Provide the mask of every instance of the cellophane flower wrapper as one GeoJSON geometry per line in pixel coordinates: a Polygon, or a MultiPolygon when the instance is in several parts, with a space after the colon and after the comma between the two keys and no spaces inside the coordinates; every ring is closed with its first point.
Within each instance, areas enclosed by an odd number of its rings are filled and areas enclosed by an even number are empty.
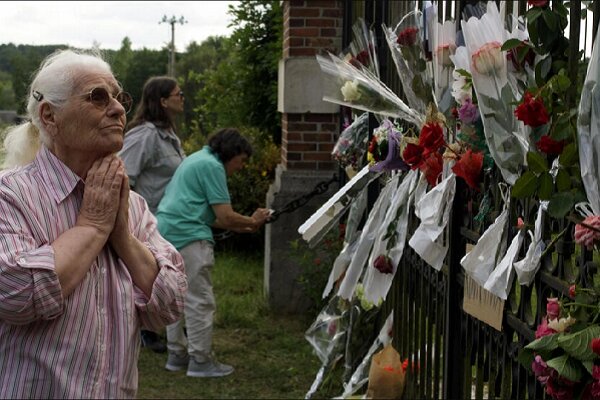
{"type": "Polygon", "coordinates": [[[374,75],[366,70],[359,70],[347,61],[341,59],[330,53],[326,56],[317,55],[316,57],[322,71],[339,84],[323,86],[323,100],[380,115],[401,119],[418,126],[422,125],[424,117],[410,108],[390,89],[374,75]]]}
{"type": "Polygon", "coordinates": [[[490,275],[484,286],[485,289],[504,300],[506,300],[511,287],[514,276],[513,265],[517,257],[522,245],[524,235],[524,231],[521,230],[513,239],[506,253],[490,275]]]}
{"type": "Polygon", "coordinates": [[[456,185],[456,176],[451,174],[421,198],[419,202],[415,204],[415,214],[421,221],[419,226],[415,231],[409,241],[409,244],[421,258],[437,271],[441,270],[448,248],[448,244],[444,242],[442,234],[445,230],[448,222],[454,198],[456,185]]]}
{"type": "Polygon", "coordinates": [[[415,190],[419,176],[419,170],[410,170],[404,177],[401,183],[391,195],[392,199],[385,212],[385,217],[376,232],[376,236],[362,283],[365,291],[365,297],[369,302],[377,303],[385,299],[390,288],[405,247],[408,228],[408,219],[415,190]],[[375,259],[381,255],[385,255],[390,258],[394,271],[390,274],[383,273],[374,267],[375,259]],[[393,241],[389,234],[395,230],[393,241]]]}
{"type": "Polygon", "coordinates": [[[362,70],[368,70],[370,73],[378,78],[380,77],[377,50],[376,38],[372,30],[368,28],[363,18],[359,18],[352,27],[353,35],[353,39],[349,47],[349,54],[344,58],[350,61],[353,65],[362,70]]]}
{"type": "Polygon", "coordinates": [[[368,113],[362,113],[346,128],[342,132],[335,145],[331,154],[334,159],[343,167],[351,166],[355,170],[359,170],[362,166],[361,164],[365,153],[369,135],[368,113]]]}
{"type": "Polygon", "coordinates": [[[514,115],[514,108],[510,105],[516,101],[512,89],[508,83],[506,55],[500,49],[506,38],[504,26],[495,3],[490,1],[487,6],[487,11],[479,21],[476,17],[472,17],[467,21],[462,21],[462,28],[468,53],[471,61],[471,73],[485,132],[486,140],[490,153],[506,182],[513,185],[520,175],[521,169],[526,163],[526,154],[529,148],[528,142],[522,135],[518,121],[514,115]]]}
{"type": "Polygon", "coordinates": [[[383,188],[368,216],[360,235],[357,249],[347,269],[338,291],[338,295],[344,299],[350,299],[353,297],[356,287],[364,268],[371,249],[376,238],[377,229],[381,224],[385,216],[385,211],[389,206],[392,194],[398,186],[400,175],[398,174],[391,179],[383,188]]]}
{"type": "Polygon", "coordinates": [[[545,248],[545,244],[542,237],[543,231],[543,219],[548,203],[547,201],[541,201],[538,209],[536,219],[534,226],[534,233],[528,230],[531,240],[529,247],[524,258],[514,263],[514,267],[516,272],[519,284],[529,286],[533,281],[538,270],[541,265],[541,256],[545,248]]]}
{"type": "Polygon", "coordinates": [[[337,296],[333,296],[329,302],[321,311],[313,323],[305,333],[305,338],[311,345],[322,364],[316,375],[315,379],[305,397],[306,399],[310,399],[319,388],[325,376],[338,361],[343,358],[350,322],[350,303],[342,299],[337,296]]]}
{"type": "Polygon", "coordinates": [[[322,295],[322,298],[326,298],[331,291],[335,283],[342,275],[346,270],[350,264],[352,258],[355,254],[358,247],[358,240],[354,240],[354,242],[350,243],[346,243],[340,253],[336,258],[333,265],[332,269],[322,295]]]}
{"type": "MultiPolygon", "coordinates": [[[[456,42],[456,21],[447,20],[443,24],[436,21],[437,17],[434,13],[429,22],[429,34],[432,44],[433,71],[434,93],[437,100],[440,111],[445,114],[451,109],[453,103],[451,93],[452,74],[454,69],[454,64],[451,57],[455,52],[457,47],[456,42]]],[[[435,7],[431,7],[431,12],[435,13],[435,7]]]]}
{"type": "MultiPolygon", "coordinates": [[[[582,91],[579,107],[579,112],[577,124],[578,144],[581,175],[586,194],[594,215],[600,215],[600,102],[600,53],[599,45],[594,45],[582,91]]],[[[599,43],[600,34],[597,33],[595,43],[599,43]]]]}
{"type": "Polygon", "coordinates": [[[435,102],[431,72],[428,68],[422,40],[423,34],[422,29],[422,13],[416,9],[404,16],[393,29],[382,24],[383,31],[401,82],[405,97],[411,108],[422,115],[426,114],[428,105],[435,102]]]}
{"type": "Polygon", "coordinates": [[[497,257],[501,254],[505,254],[506,244],[503,238],[504,233],[509,221],[509,214],[508,205],[506,202],[504,208],[500,214],[481,236],[475,246],[461,260],[461,266],[465,269],[466,273],[482,287],[484,286],[493,270],[496,266],[497,257]]]}
{"type": "Polygon", "coordinates": [[[368,381],[369,369],[372,357],[379,350],[391,343],[392,339],[390,335],[393,325],[393,312],[390,312],[386,320],[377,337],[369,349],[367,353],[353,373],[348,382],[344,383],[344,393],[338,398],[347,398],[363,388],[368,381]]]}

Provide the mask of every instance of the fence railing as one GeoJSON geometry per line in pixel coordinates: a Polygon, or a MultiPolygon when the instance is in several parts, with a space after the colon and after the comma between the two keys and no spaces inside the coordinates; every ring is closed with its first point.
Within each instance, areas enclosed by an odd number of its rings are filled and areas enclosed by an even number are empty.
{"type": "MultiPolygon", "coordinates": [[[[483,193],[475,192],[458,179],[448,235],[449,250],[444,267],[437,273],[407,246],[384,306],[386,313],[394,311],[394,344],[403,359],[408,358],[406,398],[449,398],[453,399],[474,398],[544,398],[543,390],[533,375],[520,365],[517,358],[520,349],[534,339],[534,331],[545,311],[545,299],[568,293],[569,283],[578,278],[585,284],[597,267],[588,251],[575,245],[572,236],[574,225],[568,221],[545,223],[544,239],[547,244],[561,231],[566,228],[568,233],[557,240],[552,250],[542,259],[542,266],[531,286],[520,286],[515,278],[508,300],[505,304],[502,331],[497,330],[464,312],[465,275],[460,263],[468,245],[476,243],[480,235],[494,220],[501,210],[502,202],[497,183],[501,181],[500,173],[493,173],[483,185],[490,189],[483,193]],[[489,204],[489,211],[480,213],[482,204],[489,204]]],[[[402,94],[400,82],[394,70],[389,65],[381,30],[382,22],[391,27],[405,14],[413,9],[415,3],[374,0],[354,1],[347,0],[345,4],[344,39],[347,44],[350,39],[351,26],[357,18],[363,18],[371,25],[379,39],[380,74],[385,83],[397,93],[402,94]]],[[[588,56],[600,16],[600,2],[570,1],[569,36],[571,43],[580,43],[570,49],[569,78],[576,83],[583,72],[577,62],[579,50],[584,50],[588,56]],[[590,6],[585,19],[580,13],[590,6]]],[[[477,7],[477,1],[445,1],[437,3],[439,19],[453,19],[462,15],[466,7],[477,7]]],[[[512,200],[510,208],[510,221],[516,221],[517,215],[531,221],[539,206],[533,202],[512,200]]],[[[508,11],[523,14],[527,7],[527,1],[508,1],[508,11]]],[[[514,227],[507,231],[504,239],[508,244],[517,231],[514,227]]],[[[415,217],[409,224],[408,240],[418,225],[415,217]]],[[[570,101],[577,103],[576,93],[572,92],[570,101]]],[[[530,244],[526,239],[524,249],[530,244]]]]}

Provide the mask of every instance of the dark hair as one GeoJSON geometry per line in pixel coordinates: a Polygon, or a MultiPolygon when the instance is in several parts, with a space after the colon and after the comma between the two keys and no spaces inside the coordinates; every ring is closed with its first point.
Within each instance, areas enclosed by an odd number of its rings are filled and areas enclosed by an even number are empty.
{"type": "Polygon", "coordinates": [[[129,123],[127,129],[128,130],[145,122],[151,122],[161,128],[174,128],[173,123],[161,104],[161,99],[168,97],[177,85],[177,81],[173,78],[166,76],[150,77],[144,85],[142,92],[142,97],[140,102],[137,107],[133,117],[129,123]]]}
{"type": "Polygon", "coordinates": [[[208,139],[207,143],[213,152],[219,156],[221,162],[225,163],[237,156],[245,153],[249,158],[252,154],[253,150],[249,141],[235,128],[223,128],[212,133],[208,139]]]}

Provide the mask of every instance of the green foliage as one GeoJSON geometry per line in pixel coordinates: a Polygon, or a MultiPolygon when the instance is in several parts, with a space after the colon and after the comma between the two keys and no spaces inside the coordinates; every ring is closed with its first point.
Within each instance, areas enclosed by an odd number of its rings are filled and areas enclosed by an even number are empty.
{"type": "Polygon", "coordinates": [[[328,300],[321,297],[328,280],[329,274],[333,266],[334,261],[342,250],[345,231],[345,224],[340,224],[335,228],[331,229],[322,240],[319,245],[314,248],[310,248],[307,243],[299,239],[290,243],[291,251],[291,257],[299,263],[302,268],[302,271],[298,278],[298,282],[302,287],[305,294],[311,302],[311,307],[314,312],[321,310],[328,300]]]}
{"type": "MultiPolygon", "coordinates": [[[[311,347],[304,337],[304,332],[311,322],[303,316],[278,316],[269,310],[263,291],[263,261],[258,251],[251,258],[246,254],[217,252],[212,276],[217,305],[213,338],[213,347],[218,360],[235,366],[235,371],[231,376],[215,379],[188,378],[185,371],[171,372],[163,369],[168,355],[155,353],[146,348],[141,348],[138,365],[139,371],[138,399],[298,399],[303,397],[313,381],[320,364],[311,347]]],[[[324,397],[330,398],[339,393],[325,393],[324,397]]]]}

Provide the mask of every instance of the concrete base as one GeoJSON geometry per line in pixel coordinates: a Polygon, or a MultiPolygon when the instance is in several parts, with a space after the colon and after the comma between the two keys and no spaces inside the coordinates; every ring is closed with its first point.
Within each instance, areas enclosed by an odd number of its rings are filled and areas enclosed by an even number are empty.
{"type": "MultiPolygon", "coordinates": [[[[281,214],[277,221],[266,225],[265,234],[264,289],[271,309],[278,314],[295,314],[304,312],[311,306],[310,301],[304,293],[301,286],[296,281],[302,270],[300,263],[292,257],[291,241],[302,239],[298,232],[298,228],[324,203],[339,189],[337,183],[329,185],[329,190],[322,195],[313,197],[306,205],[290,213],[281,214]]],[[[291,201],[313,190],[319,182],[329,180],[334,175],[334,171],[316,171],[284,170],[280,164],[276,170],[275,180],[268,191],[266,202],[268,208],[275,209],[280,209],[291,201]]]]}

